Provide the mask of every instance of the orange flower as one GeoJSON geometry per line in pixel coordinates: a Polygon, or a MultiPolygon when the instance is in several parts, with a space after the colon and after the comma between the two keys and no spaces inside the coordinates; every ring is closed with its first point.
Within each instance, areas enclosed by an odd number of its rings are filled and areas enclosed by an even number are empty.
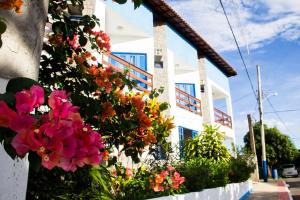
{"type": "Polygon", "coordinates": [[[160,174],[157,174],[155,177],[155,182],[156,184],[160,184],[163,183],[164,179],[160,174]]]}
{"type": "Polygon", "coordinates": [[[159,184],[155,184],[155,185],[152,189],[156,192],[164,191],[164,188],[159,184]]]}
{"type": "Polygon", "coordinates": [[[110,152],[107,151],[103,152],[103,159],[104,161],[108,161],[109,157],[109,153],[110,152]]]}
{"type": "Polygon", "coordinates": [[[125,171],[126,177],[131,178],[133,175],[132,169],[131,169],[128,167],[126,167],[126,173],[125,171]]]}
{"type": "Polygon", "coordinates": [[[131,98],[132,103],[134,104],[138,111],[139,110],[143,110],[145,105],[144,101],[143,101],[141,96],[135,96],[131,98]]]}
{"type": "Polygon", "coordinates": [[[22,13],[21,8],[24,2],[21,0],[5,0],[4,2],[0,2],[0,8],[7,10],[9,10],[14,9],[16,13],[22,13]]]}
{"type": "Polygon", "coordinates": [[[106,102],[101,105],[103,109],[102,116],[102,121],[105,121],[107,118],[112,117],[115,115],[116,115],[116,113],[114,109],[113,108],[112,104],[110,102],[106,102]]]}

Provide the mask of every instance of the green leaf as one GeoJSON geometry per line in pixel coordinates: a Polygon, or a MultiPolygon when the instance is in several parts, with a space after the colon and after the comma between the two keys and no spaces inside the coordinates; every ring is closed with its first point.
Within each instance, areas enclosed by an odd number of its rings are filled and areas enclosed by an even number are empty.
{"type": "Polygon", "coordinates": [[[7,26],[1,19],[0,21],[0,35],[6,31],[7,27],[7,26]]]}
{"type": "Polygon", "coordinates": [[[28,89],[33,85],[39,85],[39,83],[32,79],[23,77],[19,77],[11,79],[10,79],[7,85],[6,90],[7,93],[15,93],[23,90],[24,89],[28,89]]]}
{"type": "Polygon", "coordinates": [[[80,46],[85,46],[87,44],[88,40],[86,37],[82,36],[80,37],[79,38],[79,42],[80,46]]]}
{"type": "Polygon", "coordinates": [[[56,22],[52,24],[52,29],[54,33],[65,33],[66,32],[65,23],[61,22],[56,22]]]}
{"type": "Polygon", "coordinates": [[[36,153],[30,152],[28,158],[29,161],[31,166],[30,165],[31,169],[32,169],[36,172],[38,172],[40,170],[41,166],[41,159],[36,153]]]}
{"type": "Polygon", "coordinates": [[[14,94],[10,93],[6,93],[4,94],[0,94],[0,100],[2,100],[8,104],[9,105],[14,105],[15,99],[14,94]]]}

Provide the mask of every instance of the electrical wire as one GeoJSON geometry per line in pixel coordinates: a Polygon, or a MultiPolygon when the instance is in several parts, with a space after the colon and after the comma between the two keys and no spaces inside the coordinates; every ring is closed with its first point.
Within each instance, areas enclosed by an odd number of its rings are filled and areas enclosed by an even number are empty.
{"type": "Polygon", "coordinates": [[[267,99],[268,102],[271,107],[271,108],[279,120],[283,125],[289,133],[291,133],[290,129],[289,129],[278,113],[269,99],[267,99]]]}
{"type": "Polygon", "coordinates": [[[279,113],[283,113],[292,112],[296,112],[300,111],[300,109],[292,109],[288,110],[276,110],[275,112],[273,111],[268,111],[263,113],[265,114],[276,113],[274,112],[279,113]]]}
{"type": "MultiPolygon", "coordinates": [[[[252,94],[250,93],[247,94],[242,96],[232,101],[232,104],[238,102],[247,97],[252,94]]],[[[219,109],[226,107],[226,105],[223,105],[223,106],[216,108],[219,109]]]]}
{"type": "Polygon", "coordinates": [[[247,75],[247,77],[250,83],[252,91],[256,100],[257,100],[257,96],[254,88],[252,80],[251,80],[249,72],[244,59],[242,54],[238,43],[236,38],[235,34],[231,25],[228,17],[226,11],[222,2],[222,0],[219,0],[220,3],[222,8],[228,24],[230,28],[232,34],[236,45],[237,47],[238,52],[241,59],[247,75]]]}

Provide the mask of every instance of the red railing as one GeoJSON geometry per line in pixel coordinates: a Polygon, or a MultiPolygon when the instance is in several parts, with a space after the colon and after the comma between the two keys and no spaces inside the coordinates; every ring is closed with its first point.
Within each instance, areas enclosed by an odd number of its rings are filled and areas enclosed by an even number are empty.
{"type": "Polygon", "coordinates": [[[232,128],[232,120],[231,116],[230,116],[222,111],[215,108],[214,109],[215,122],[216,122],[224,126],[226,126],[230,128],[232,128]]]}
{"type": "Polygon", "coordinates": [[[201,101],[198,99],[181,90],[178,88],[176,88],[176,104],[177,106],[182,108],[199,115],[202,115],[201,105],[201,101]]]}
{"type": "Polygon", "coordinates": [[[123,71],[127,69],[128,71],[127,75],[130,80],[133,80],[137,82],[137,89],[145,92],[150,93],[153,87],[153,75],[143,70],[132,64],[121,58],[110,53],[103,53],[102,63],[104,66],[108,66],[112,67],[115,70],[119,72],[125,72],[123,71]],[[117,63],[117,66],[109,62],[109,58],[117,63]]]}

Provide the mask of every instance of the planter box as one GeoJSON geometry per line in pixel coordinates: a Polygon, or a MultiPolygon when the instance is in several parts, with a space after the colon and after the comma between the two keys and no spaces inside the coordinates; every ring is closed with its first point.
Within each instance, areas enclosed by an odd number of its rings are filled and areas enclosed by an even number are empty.
{"type": "Polygon", "coordinates": [[[183,194],[172,196],[168,196],[151,199],[152,200],[243,200],[247,199],[247,198],[252,190],[252,182],[253,181],[249,180],[248,181],[240,183],[235,183],[229,184],[224,187],[213,188],[211,189],[206,189],[200,192],[195,192],[183,194]]]}

